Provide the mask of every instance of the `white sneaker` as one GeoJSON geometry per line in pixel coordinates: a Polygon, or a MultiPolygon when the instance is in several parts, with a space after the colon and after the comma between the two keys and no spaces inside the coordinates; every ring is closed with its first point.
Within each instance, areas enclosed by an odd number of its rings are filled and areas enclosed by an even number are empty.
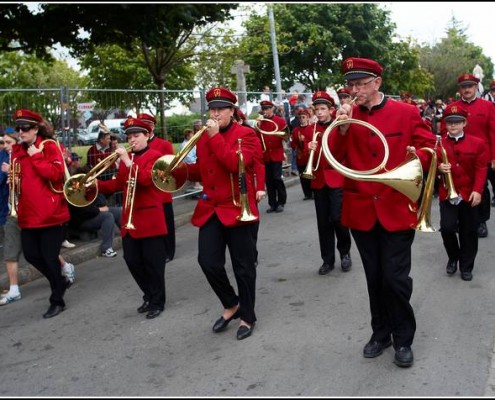
{"type": "Polygon", "coordinates": [[[115,257],[117,254],[118,253],[111,248],[109,248],[105,251],[101,253],[102,257],[109,257],[107,258],[115,257]]]}
{"type": "Polygon", "coordinates": [[[62,275],[67,278],[67,279],[71,284],[74,283],[75,279],[75,266],[71,263],[66,262],[62,268],[62,275]]]}
{"type": "Polygon", "coordinates": [[[7,293],[5,296],[0,299],[0,306],[1,306],[17,301],[21,299],[21,294],[19,293],[16,295],[12,296],[11,294],[7,293]]]}
{"type": "Polygon", "coordinates": [[[67,240],[64,240],[62,243],[62,247],[67,248],[72,248],[76,247],[76,245],[72,243],[67,240]]]}

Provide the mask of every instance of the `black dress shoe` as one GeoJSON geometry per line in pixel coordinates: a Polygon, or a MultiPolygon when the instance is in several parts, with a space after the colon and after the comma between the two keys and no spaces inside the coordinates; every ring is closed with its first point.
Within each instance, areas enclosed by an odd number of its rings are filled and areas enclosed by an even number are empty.
{"type": "Polygon", "coordinates": [[[395,353],[394,362],[398,366],[407,368],[412,366],[414,360],[413,353],[410,347],[408,346],[402,346],[397,349],[395,353]]]}
{"type": "Polygon", "coordinates": [[[319,269],[318,274],[321,275],[325,275],[327,274],[334,269],[334,265],[331,265],[327,263],[324,263],[319,269]]]}
{"type": "Polygon", "coordinates": [[[224,319],[222,315],[214,324],[212,330],[216,333],[218,333],[224,331],[230,322],[234,319],[235,319],[239,318],[240,314],[239,313],[239,309],[237,309],[237,310],[230,318],[226,319],[224,319]]]}
{"type": "Polygon", "coordinates": [[[457,260],[451,261],[453,260],[449,260],[447,265],[446,267],[446,271],[448,275],[454,275],[457,270],[457,260]]]}
{"type": "Polygon", "coordinates": [[[363,356],[366,358],[374,358],[382,354],[384,349],[392,345],[392,343],[390,339],[388,339],[388,340],[384,342],[375,340],[370,340],[365,346],[363,350],[363,356]]]}
{"type": "Polygon", "coordinates": [[[461,272],[461,279],[465,281],[471,281],[473,277],[472,273],[468,271],[463,271],[465,272],[461,272]]]}
{"type": "Polygon", "coordinates": [[[159,316],[162,312],[162,310],[158,309],[152,309],[151,311],[150,309],[146,315],[146,319],[153,319],[159,316]]]}
{"type": "Polygon", "coordinates": [[[138,313],[144,313],[150,311],[150,306],[149,302],[145,301],[143,303],[137,310],[138,313]]]}
{"type": "Polygon", "coordinates": [[[480,238],[484,238],[488,236],[488,232],[487,227],[485,222],[480,222],[478,228],[478,237],[480,238]]]}
{"type": "Polygon", "coordinates": [[[350,254],[345,254],[341,259],[341,268],[343,272],[347,272],[351,269],[352,265],[352,262],[350,254]]]}
{"type": "Polygon", "coordinates": [[[237,335],[236,333],[237,340],[242,340],[248,337],[252,334],[254,327],[255,324],[253,323],[250,327],[243,325],[242,325],[238,328],[237,335]]]}
{"type": "Polygon", "coordinates": [[[268,209],[267,208],[266,212],[269,213],[275,212],[275,208],[272,207],[268,209]]]}
{"type": "Polygon", "coordinates": [[[43,318],[51,318],[57,315],[63,311],[64,311],[65,307],[58,305],[50,305],[50,306],[46,313],[44,315],[43,313],[43,318]]]}
{"type": "Polygon", "coordinates": [[[284,211],[284,206],[282,205],[278,205],[275,209],[274,211],[277,213],[279,213],[284,211]]]}

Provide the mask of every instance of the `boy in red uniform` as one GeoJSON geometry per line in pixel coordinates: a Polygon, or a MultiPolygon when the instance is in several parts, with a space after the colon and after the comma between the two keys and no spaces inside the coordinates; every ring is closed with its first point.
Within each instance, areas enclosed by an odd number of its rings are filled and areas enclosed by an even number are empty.
{"type": "Polygon", "coordinates": [[[448,187],[444,184],[439,185],[438,190],[440,205],[440,224],[443,243],[449,259],[446,270],[448,275],[453,275],[457,270],[458,262],[462,280],[472,281],[472,272],[478,248],[478,208],[481,201],[486,178],[488,158],[485,145],[481,139],[473,135],[467,135],[464,131],[467,124],[468,111],[456,103],[452,103],[446,107],[443,116],[443,122],[446,126],[447,132],[442,143],[448,159],[442,161],[438,167],[439,171],[445,174],[451,174],[453,186],[462,200],[458,202],[448,200],[448,187]]]}

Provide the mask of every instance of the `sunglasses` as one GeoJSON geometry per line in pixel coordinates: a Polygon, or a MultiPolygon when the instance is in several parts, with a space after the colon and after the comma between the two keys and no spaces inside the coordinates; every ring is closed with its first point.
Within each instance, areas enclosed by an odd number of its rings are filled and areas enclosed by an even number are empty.
{"type": "Polygon", "coordinates": [[[22,131],[23,132],[27,132],[34,128],[34,126],[30,125],[26,125],[24,126],[17,126],[15,127],[15,131],[18,132],[22,131]]]}

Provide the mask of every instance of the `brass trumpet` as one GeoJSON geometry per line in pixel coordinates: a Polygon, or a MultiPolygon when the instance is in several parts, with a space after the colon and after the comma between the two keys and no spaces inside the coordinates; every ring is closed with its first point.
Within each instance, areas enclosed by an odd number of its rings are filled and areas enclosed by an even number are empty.
{"type": "MultiPolygon", "coordinates": [[[[455,189],[451,172],[443,174],[443,182],[448,191],[448,194],[447,198],[452,205],[459,205],[462,200],[462,196],[459,195],[455,189]]],[[[437,135],[437,144],[440,145],[440,148],[442,156],[442,163],[448,164],[449,162],[446,151],[443,145],[441,136],[437,135]]]]}
{"type": "Polygon", "coordinates": [[[84,207],[94,202],[98,194],[98,190],[96,180],[97,177],[107,169],[119,158],[119,153],[114,152],[102,160],[89,171],[85,174],[76,174],[72,176],[65,182],[63,191],[66,199],[71,205],[78,207],[84,207]]]}
{"type": "Polygon", "coordinates": [[[437,162],[437,156],[436,151],[430,148],[425,148],[419,149],[430,152],[432,158],[430,164],[430,169],[426,181],[424,188],[424,192],[419,211],[418,212],[418,221],[414,228],[415,230],[423,232],[435,232],[436,230],[431,223],[431,206],[433,198],[434,186],[436,176],[437,162]]]}
{"type": "Polygon", "coordinates": [[[174,192],[180,190],[184,185],[188,179],[187,166],[182,161],[194,147],[203,133],[208,129],[207,125],[193,135],[181,150],[175,155],[166,155],[162,156],[156,160],[152,168],[152,180],[155,186],[160,190],[166,192],[174,192]],[[175,170],[181,172],[174,175],[171,173],[175,170]]]}
{"type": "Polygon", "coordinates": [[[18,198],[20,194],[21,167],[17,159],[12,159],[10,165],[8,175],[9,197],[9,215],[13,217],[17,217],[18,198]]]}
{"type": "Polygon", "coordinates": [[[136,229],[132,221],[135,196],[136,189],[137,183],[138,165],[134,165],[133,158],[134,160],[134,152],[131,155],[131,164],[129,168],[129,174],[127,182],[127,187],[126,198],[124,204],[124,209],[129,209],[128,217],[127,222],[123,228],[130,230],[136,229]]]}
{"type": "MultiPolygon", "coordinates": [[[[313,165],[315,150],[311,150],[310,153],[307,165],[305,169],[301,175],[301,177],[308,179],[315,179],[315,177],[313,173],[318,167],[322,152],[322,149],[320,149],[318,160],[316,167],[313,168],[313,165]]],[[[313,142],[316,141],[319,134],[320,133],[316,131],[317,122],[314,123],[314,128],[312,140],[313,142]]]]}
{"type": "Polygon", "coordinates": [[[233,204],[238,207],[241,207],[241,214],[237,218],[237,220],[244,222],[254,221],[258,218],[254,215],[253,215],[250,209],[249,204],[247,193],[247,184],[245,171],[245,167],[243,155],[241,149],[241,143],[242,139],[239,138],[238,141],[239,148],[237,152],[239,156],[238,166],[239,182],[239,201],[236,201],[235,196],[233,178],[232,172],[230,175],[231,179],[231,184],[233,200],[233,204]]]}

